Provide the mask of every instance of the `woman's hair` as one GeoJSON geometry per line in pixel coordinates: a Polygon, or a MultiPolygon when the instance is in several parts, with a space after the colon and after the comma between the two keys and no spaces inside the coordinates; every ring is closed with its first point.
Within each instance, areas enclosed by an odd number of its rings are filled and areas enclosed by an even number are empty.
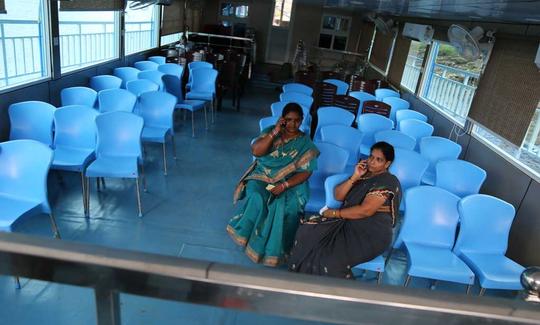
{"type": "Polygon", "coordinates": [[[291,102],[287,104],[286,104],[282,112],[282,117],[285,117],[288,113],[292,112],[296,112],[299,116],[303,118],[303,112],[302,108],[299,104],[291,102]]]}
{"type": "Polygon", "coordinates": [[[379,149],[383,154],[386,160],[389,161],[394,161],[395,155],[394,151],[394,147],[388,143],[383,141],[380,141],[371,146],[371,152],[375,149],[379,149]]]}

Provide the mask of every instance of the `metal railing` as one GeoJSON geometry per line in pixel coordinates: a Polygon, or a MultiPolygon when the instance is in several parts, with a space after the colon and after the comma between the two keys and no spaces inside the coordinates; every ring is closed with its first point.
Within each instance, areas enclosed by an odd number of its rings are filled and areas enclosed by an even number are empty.
{"type": "Polygon", "coordinates": [[[540,145],[537,144],[540,143],[540,108],[537,108],[533,116],[531,124],[525,138],[522,148],[528,152],[540,158],[540,145]]]}
{"type": "Polygon", "coordinates": [[[422,58],[414,56],[408,55],[408,57],[405,65],[403,74],[401,82],[401,85],[413,92],[415,91],[421,73],[422,67],[422,58]]]}
{"type": "Polygon", "coordinates": [[[0,233],[0,274],[20,276],[33,279],[92,288],[94,289],[98,324],[121,324],[119,294],[125,293],[229,309],[260,313],[283,317],[338,324],[356,324],[363,323],[380,324],[406,321],[411,324],[444,323],[479,323],[502,324],[509,323],[540,324],[540,309],[536,305],[519,300],[476,296],[390,286],[380,286],[348,280],[309,276],[268,269],[259,269],[131,251],[108,248],[101,246],[9,233],[0,233]]]}

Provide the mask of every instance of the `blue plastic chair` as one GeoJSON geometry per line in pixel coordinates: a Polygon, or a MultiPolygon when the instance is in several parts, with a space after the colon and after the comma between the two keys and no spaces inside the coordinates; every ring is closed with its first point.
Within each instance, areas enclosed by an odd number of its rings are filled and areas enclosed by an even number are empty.
{"type": "Polygon", "coordinates": [[[140,196],[139,181],[139,162],[142,161],[141,142],[141,135],[144,122],[142,118],[132,113],[121,111],[102,113],[96,117],[97,136],[96,159],[87,167],[85,175],[86,179],[87,199],[86,199],[88,211],[90,211],[90,185],[89,178],[94,177],[127,178],[136,178],[136,187],[137,201],[139,217],[142,217],[142,208],[140,196]]]}
{"type": "Polygon", "coordinates": [[[420,140],[419,149],[420,154],[430,162],[430,165],[426,172],[422,178],[422,183],[428,185],[434,185],[436,181],[435,178],[435,167],[438,162],[442,160],[457,159],[462,151],[462,146],[446,138],[435,136],[430,137],[425,137],[420,140]]]}
{"type": "Polygon", "coordinates": [[[484,295],[485,289],[521,290],[520,276],[525,268],[505,256],[507,248],[509,233],[515,214],[515,209],[511,204],[489,195],[477,194],[463,198],[458,205],[458,209],[460,216],[460,226],[459,235],[454,248],[454,253],[460,257],[474,272],[478,278],[481,288],[480,295],[484,295]]]}
{"type": "Polygon", "coordinates": [[[9,106],[8,110],[10,122],[10,140],[27,139],[38,141],[50,147],[53,143],[53,119],[56,108],[48,103],[37,101],[27,101],[13,104],[9,106]]]}
{"type": "Polygon", "coordinates": [[[404,110],[408,110],[410,107],[410,103],[407,101],[403,99],[396,97],[387,97],[383,99],[383,102],[390,105],[391,107],[390,116],[389,118],[396,123],[396,113],[399,111],[404,110]]]}
{"type": "Polygon", "coordinates": [[[327,125],[320,129],[321,138],[322,142],[336,145],[346,150],[349,154],[348,160],[345,169],[348,172],[353,172],[358,160],[359,149],[362,142],[362,133],[358,130],[352,127],[344,125],[327,125]]]}
{"type": "Polygon", "coordinates": [[[108,89],[116,89],[121,87],[122,83],[122,79],[118,77],[111,75],[99,75],[90,78],[90,83],[89,81],[90,88],[94,89],[97,92],[108,89]]]}
{"type": "Polygon", "coordinates": [[[399,148],[409,150],[414,150],[416,146],[416,140],[410,136],[396,130],[386,130],[375,133],[374,137],[374,141],[377,142],[383,141],[389,143],[395,148],[399,148]]]}
{"type": "Polygon", "coordinates": [[[357,120],[362,111],[362,109],[364,102],[369,101],[376,101],[376,97],[369,93],[361,91],[350,91],[348,95],[359,100],[359,106],[357,116],[357,120]]]}
{"type": "Polygon", "coordinates": [[[324,82],[335,85],[337,87],[336,94],[337,95],[346,95],[348,91],[349,85],[345,82],[341,80],[335,79],[326,79],[322,81],[324,82]]]}
{"type": "Polygon", "coordinates": [[[138,79],[138,73],[141,72],[141,71],[133,67],[118,67],[120,68],[115,68],[113,72],[114,75],[122,80],[121,88],[126,89],[126,86],[127,82],[138,79]]]}
{"type": "Polygon", "coordinates": [[[142,93],[139,98],[139,103],[140,115],[144,120],[144,126],[141,137],[143,142],[147,142],[162,143],[163,157],[164,175],[167,175],[166,148],[166,141],[170,136],[172,144],[174,156],[176,160],[176,153],[174,137],[173,122],[173,114],[177,101],[176,97],[168,93],[157,91],[142,93]]]}
{"type": "Polygon", "coordinates": [[[312,174],[308,181],[310,190],[310,198],[305,207],[305,211],[318,211],[325,205],[325,192],[324,183],[327,177],[336,174],[343,173],[348,160],[349,153],[344,149],[333,144],[320,142],[316,144],[316,145],[320,152],[317,163],[319,167],[312,174]]]}
{"type": "Polygon", "coordinates": [[[428,119],[427,116],[419,112],[410,109],[406,110],[398,110],[396,113],[396,129],[399,130],[399,125],[401,121],[408,119],[414,119],[422,121],[427,123],[428,119]]]}
{"type": "Polygon", "coordinates": [[[95,107],[96,102],[97,98],[97,92],[91,88],[85,87],[69,87],[61,90],[61,106],[76,105],[82,105],[90,107],[95,107]]]}
{"type": "Polygon", "coordinates": [[[286,93],[287,92],[295,92],[304,94],[308,96],[312,96],[313,92],[313,88],[310,87],[306,85],[299,83],[289,83],[282,86],[282,92],[286,93]]]}
{"type": "Polygon", "coordinates": [[[116,111],[133,112],[134,107],[137,100],[137,96],[127,90],[121,89],[109,89],[98,92],[99,109],[101,113],[116,111]]]}
{"type": "Polygon", "coordinates": [[[157,63],[159,65],[165,64],[166,62],[166,57],[162,56],[150,56],[149,58],[148,56],[148,61],[151,61],[157,63]]]}
{"type": "Polygon", "coordinates": [[[134,67],[139,70],[142,71],[153,70],[157,70],[159,65],[160,64],[150,61],[144,60],[142,61],[138,61],[134,63],[134,67]]]}
{"type": "Polygon", "coordinates": [[[191,100],[200,100],[211,103],[210,104],[212,120],[212,124],[214,121],[214,101],[216,93],[216,82],[218,74],[218,70],[207,68],[197,68],[190,71],[190,75],[192,76],[193,80],[190,90],[186,95],[186,99],[191,100]]]}
{"type": "Polygon", "coordinates": [[[164,86],[163,84],[162,77],[165,74],[157,70],[146,70],[148,71],[143,71],[139,72],[138,77],[138,79],[142,79],[149,80],[153,82],[158,85],[158,89],[162,91],[164,90],[164,86]]]}
{"type": "Polygon", "coordinates": [[[375,100],[382,101],[383,101],[384,98],[391,97],[398,97],[399,99],[400,95],[399,92],[396,91],[392,89],[386,88],[380,88],[375,90],[375,96],[377,99],[375,100]]]}
{"type": "Polygon", "coordinates": [[[136,80],[128,81],[126,85],[126,90],[127,90],[133,94],[138,97],[144,92],[157,91],[159,90],[159,85],[152,81],[147,79],[138,79],[136,80]]]}
{"type": "Polygon", "coordinates": [[[317,111],[317,118],[318,116],[317,126],[315,134],[315,141],[321,140],[321,136],[320,132],[321,128],[330,125],[338,125],[351,126],[355,118],[354,114],[342,108],[332,106],[320,107],[317,111]]]}
{"type": "Polygon", "coordinates": [[[385,117],[378,114],[370,113],[359,115],[357,122],[357,128],[362,132],[363,136],[362,143],[360,147],[360,154],[364,156],[370,156],[371,147],[375,142],[374,138],[374,134],[380,131],[387,130],[391,130],[393,127],[393,123],[390,119],[385,117]]]}
{"type": "Polygon", "coordinates": [[[32,140],[14,140],[0,143],[0,230],[9,232],[13,231],[13,226],[19,218],[29,215],[29,212],[49,214],[53,231],[56,238],[60,238],[60,234],[49,204],[47,197],[47,177],[53,156],[52,150],[42,143],[32,140]]]}
{"type": "Polygon", "coordinates": [[[399,131],[414,138],[417,144],[415,149],[418,150],[419,146],[419,142],[421,138],[430,136],[434,133],[434,128],[431,124],[414,119],[409,119],[401,121],[399,127],[399,131]]]}
{"type": "Polygon", "coordinates": [[[207,116],[206,109],[206,105],[205,101],[197,100],[183,100],[181,81],[177,76],[171,75],[164,75],[162,78],[166,91],[170,94],[176,97],[177,103],[174,109],[179,109],[191,112],[192,122],[192,137],[195,137],[194,126],[194,112],[203,108],[205,117],[205,129],[208,129],[207,116]]]}
{"type": "Polygon", "coordinates": [[[486,178],[487,174],[485,170],[467,161],[461,160],[453,159],[451,160],[445,160],[437,162],[435,169],[435,186],[445,189],[462,198],[474,194],[478,194],[482,185],[486,178]]]}
{"type": "Polygon", "coordinates": [[[459,215],[457,207],[460,199],[455,195],[443,189],[430,186],[420,186],[409,189],[405,193],[406,208],[404,222],[399,234],[403,240],[408,256],[408,275],[405,283],[406,287],[412,277],[417,277],[461,283],[467,285],[467,294],[474,283],[474,274],[471,270],[452,250],[454,243],[459,215]]]}
{"type": "Polygon", "coordinates": [[[186,86],[186,89],[191,89],[191,88],[193,81],[193,77],[192,77],[194,68],[195,69],[203,68],[206,69],[212,69],[214,68],[212,64],[208,62],[202,61],[195,61],[188,63],[188,72],[189,70],[188,82],[186,86]]]}
{"type": "Polygon", "coordinates": [[[96,145],[96,137],[95,120],[99,113],[90,107],[78,105],[59,107],[55,112],[54,117],[55,126],[54,147],[54,159],[50,169],[76,172],[80,173],[82,186],[83,205],[85,216],[87,216],[86,193],[84,171],[89,162],[94,159],[94,152],[96,145]]]}
{"type": "Polygon", "coordinates": [[[173,63],[165,63],[167,64],[162,64],[158,67],[158,71],[159,71],[165,74],[173,75],[181,79],[182,78],[184,69],[182,65],[177,64],[173,63]]]}
{"type": "MultiPolygon", "coordinates": [[[[270,107],[272,116],[281,117],[284,107],[290,102],[285,102],[279,101],[281,102],[276,102],[272,103],[270,107]]],[[[301,105],[304,117],[303,118],[302,124],[301,128],[304,130],[307,130],[308,134],[311,127],[311,116],[309,110],[309,108],[307,108],[301,105]]]]}
{"type": "Polygon", "coordinates": [[[276,124],[279,117],[275,116],[272,116],[268,117],[260,118],[259,123],[260,132],[261,132],[268,127],[272,126],[276,124]]]}
{"type": "Polygon", "coordinates": [[[284,93],[280,93],[280,101],[283,102],[293,102],[298,104],[302,106],[308,110],[309,111],[313,103],[313,98],[310,96],[306,95],[302,93],[292,92],[288,92],[284,93]]]}

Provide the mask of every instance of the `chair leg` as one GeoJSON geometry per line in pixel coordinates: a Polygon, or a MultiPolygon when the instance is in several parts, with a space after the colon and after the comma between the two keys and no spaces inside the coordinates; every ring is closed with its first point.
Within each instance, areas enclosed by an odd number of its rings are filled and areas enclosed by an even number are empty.
{"type": "Polygon", "coordinates": [[[377,277],[377,284],[381,284],[382,280],[382,272],[378,272],[377,277]]]}
{"type": "Polygon", "coordinates": [[[141,166],[141,175],[143,182],[143,191],[146,192],[147,192],[146,176],[145,174],[144,167],[144,163],[141,163],[140,168],[141,166]]]}
{"type": "Polygon", "coordinates": [[[83,212],[85,216],[87,215],[87,211],[86,192],[86,183],[84,175],[84,172],[81,172],[81,185],[82,189],[83,205],[83,212]]]}
{"type": "Polygon", "coordinates": [[[56,221],[52,212],[50,213],[49,214],[50,218],[53,232],[54,234],[54,238],[61,239],[61,238],[57,225],[56,221]]]}
{"type": "Polygon", "coordinates": [[[20,290],[21,288],[20,280],[18,276],[16,276],[14,277],[15,285],[16,289],[20,290]]]}
{"type": "Polygon", "coordinates": [[[193,110],[191,115],[192,115],[191,121],[192,119],[192,135],[193,139],[195,137],[194,128],[194,112],[193,110]]]}
{"type": "Polygon", "coordinates": [[[485,288],[481,288],[479,295],[479,296],[483,296],[485,293],[486,289],[485,288]]]}
{"type": "Polygon", "coordinates": [[[206,104],[204,107],[205,123],[205,129],[208,130],[208,122],[207,117],[206,104]]]}
{"type": "Polygon", "coordinates": [[[472,286],[471,285],[467,285],[466,292],[467,295],[469,295],[470,291],[472,286]]]}
{"type": "Polygon", "coordinates": [[[175,140],[174,131],[171,135],[172,148],[173,150],[174,160],[177,160],[177,156],[176,149],[175,140]]]}
{"type": "Polygon", "coordinates": [[[103,177],[101,177],[102,188],[105,190],[106,189],[105,178],[103,177]]]}
{"type": "Polygon", "coordinates": [[[139,178],[136,178],[136,193],[137,197],[138,211],[138,216],[141,217],[142,217],[142,208],[140,195],[139,178]]]}
{"type": "Polygon", "coordinates": [[[100,192],[101,190],[100,184],[99,177],[97,177],[96,180],[97,191],[100,192]]]}
{"type": "Polygon", "coordinates": [[[214,120],[215,111],[214,108],[214,100],[212,99],[210,103],[211,107],[211,111],[212,113],[211,112],[212,122],[210,123],[214,124],[215,121],[214,120]]]}
{"type": "Polygon", "coordinates": [[[410,275],[407,275],[407,277],[404,284],[404,287],[407,287],[410,281],[411,277],[410,275]]]}
{"type": "Polygon", "coordinates": [[[86,213],[85,217],[89,218],[90,206],[90,179],[89,177],[85,177],[86,191],[86,213]]]}
{"type": "Polygon", "coordinates": [[[162,145],[163,153],[163,161],[164,171],[164,175],[167,176],[167,169],[166,152],[166,141],[164,141],[162,145]]]}

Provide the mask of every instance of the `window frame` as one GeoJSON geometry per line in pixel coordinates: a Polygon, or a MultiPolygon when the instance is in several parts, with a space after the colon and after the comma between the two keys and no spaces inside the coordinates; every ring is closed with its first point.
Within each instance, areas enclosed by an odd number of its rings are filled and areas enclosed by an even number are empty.
{"type": "Polygon", "coordinates": [[[126,43],[127,37],[126,38],[127,33],[126,24],[126,14],[121,14],[124,16],[122,20],[123,26],[122,30],[123,36],[123,52],[125,57],[159,48],[161,45],[161,41],[160,30],[162,18],[161,10],[161,6],[155,4],[153,5],[155,12],[154,10],[152,21],[149,22],[153,25],[154,33],[150,36],[155,40],[155,44],[152,44],[152,47],[130,53],[127,53],[126,49],[127,49],[126,43]]]}
{"type": "Polygon", "coordinates": [[[321,19],[319,34],[318,42],[317,47],[324,49],[336,51],[347,51],[350,39],[350,34],[352,22],[352,16],[348,16],[344,15],[328,13],[323,13],[321,19]],[[334,29],[330,29],[324,28],[325,17],[335,17],[340,21],[345,19],[349,21],[348,22],[347,31],[343,31],[334,29]],[[322,34],[331,35],[331,42],[329,48],[319,46],[320,36],[322,34]],[[345,46],[343,50],[335,49],[334,47],[336,35],[338,37],[346,37],[345,46]]]}

